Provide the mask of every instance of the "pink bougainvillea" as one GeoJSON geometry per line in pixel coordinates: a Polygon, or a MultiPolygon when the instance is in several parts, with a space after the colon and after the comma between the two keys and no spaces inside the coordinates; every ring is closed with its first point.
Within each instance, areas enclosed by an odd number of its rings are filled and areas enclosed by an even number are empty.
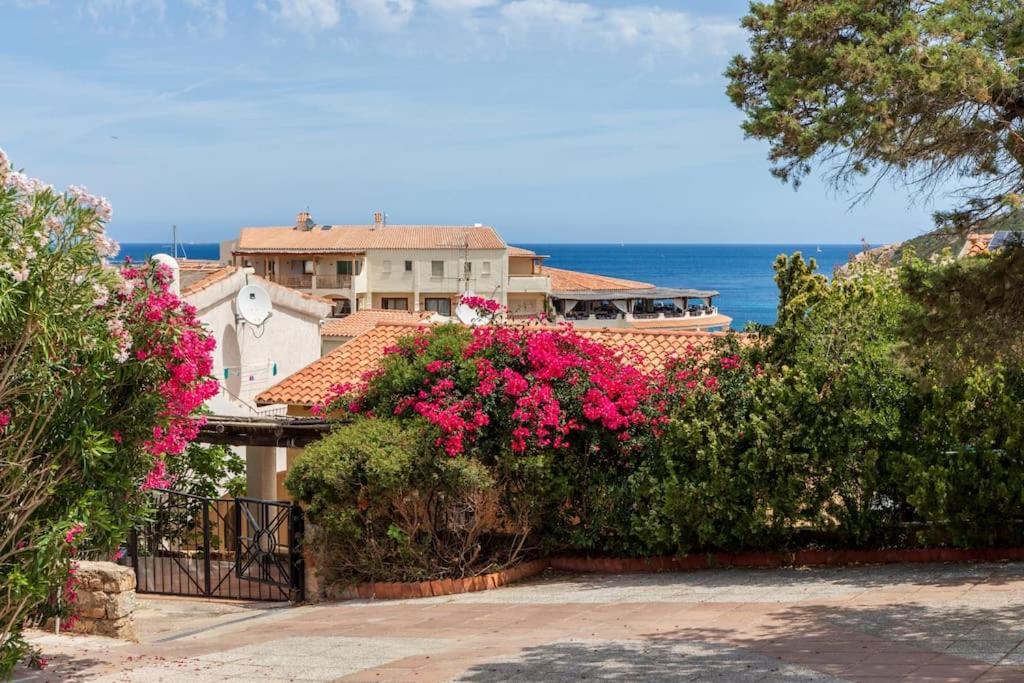
{"type": "Polygon", "coordinates": [[[436,445],[449,456],[458,456],[484,439],[499,439],[514,453],[567,449],[574,445],[599,449],[598,441],[606,437],[626,451],[652,434],[656,436],[664,424],[671,401],[684,401],[684,394],[697,390],[713,390],[717,379],[691,361],[696,351],[672,362],[670,370],[655,373],[642,370],[642,359],[583,337],[570,327],[550,328],[491,325],[472,329],[461,347],[461,358],[450,358],[450,345],[435,349],[430,345],[430,334],[447,334],[436,331],[391,347],[382,376],[388,377],[388,368],[397,363],[422,369],[408,391],[394,392],[394,385],[371,377],[358,386],[336,386],[314,410],[318,415],[339,410],[364,413],[384,409],[396,416],[419,416],[437,429],[436,445]]]}

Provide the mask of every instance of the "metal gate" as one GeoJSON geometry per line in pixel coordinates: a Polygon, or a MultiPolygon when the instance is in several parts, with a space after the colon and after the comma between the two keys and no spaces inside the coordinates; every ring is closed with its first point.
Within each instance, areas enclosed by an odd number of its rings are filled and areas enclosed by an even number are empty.
{"type": "Polygon", "coordinates": [[[204,597],[278,601],[286,600],[299,601],[304,599],[302,558],[299,548],[303,523],[301,509],[292,503],[244,498],[209,498],[167,490],[155,490],[155,512],[150,520],[131,532],[126,554],[121,562],[135,569],[138,592],[204,597]]]}

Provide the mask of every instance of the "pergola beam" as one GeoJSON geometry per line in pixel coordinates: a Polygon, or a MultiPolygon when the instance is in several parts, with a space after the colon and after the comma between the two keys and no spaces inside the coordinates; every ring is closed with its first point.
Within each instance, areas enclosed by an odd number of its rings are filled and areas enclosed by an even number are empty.
{"type": "Polygon", "coordinates": [[[205,425],[201,428],[196,440],[204,443],[221,445],[301,448],[320,439],[332,430],[331,423],[319,418],[276,416],[254,417],[243,417],[215,415],[208,417],[205,425]]]}

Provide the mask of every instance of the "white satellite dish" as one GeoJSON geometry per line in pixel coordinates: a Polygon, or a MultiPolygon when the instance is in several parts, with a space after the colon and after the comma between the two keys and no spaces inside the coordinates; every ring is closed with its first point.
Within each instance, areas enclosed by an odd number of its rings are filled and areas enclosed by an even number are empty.
{"type": "Polygon", "coordinates": [[[239,292],[236,298],[236,312],[239,319],[253,325],[262,325],[271,314],[272,306],[269,295],[265,289],[258,285],[249,284],[243,287],[239,292]]]}
{"type": "MultiPolygon", "coordinates": [[[[489,321],[478,314],[476,310],[464,303],[461,303],[456,307],[455,314],[459,321],[468,326],[480,326],[485,324],[489,321]]],[[[473,296],[473,292],[468,291],[464,293],[465,298],[473,296]]]]}

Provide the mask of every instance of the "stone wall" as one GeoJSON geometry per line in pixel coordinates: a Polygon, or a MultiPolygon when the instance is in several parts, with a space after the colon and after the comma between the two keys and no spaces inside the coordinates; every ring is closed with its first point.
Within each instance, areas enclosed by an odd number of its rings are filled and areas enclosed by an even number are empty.
{"type": "Polygon", "coordinates": [[[68,630],[72,632],[100,635],[129,640],[136,640],[134,613],[136,605],[136,578],[131,568],[108,562],[83,561],[78,563],[77,577],[79,582],[76,589],[77,599],[74,611],[78,618],[68,630]]]}

